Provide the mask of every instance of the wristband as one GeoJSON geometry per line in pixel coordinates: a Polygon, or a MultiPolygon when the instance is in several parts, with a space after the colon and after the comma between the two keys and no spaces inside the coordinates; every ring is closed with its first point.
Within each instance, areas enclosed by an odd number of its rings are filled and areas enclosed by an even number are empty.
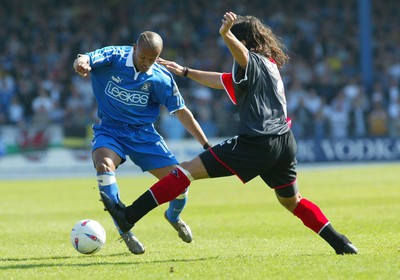
{"type": "Polygon", "coordinates": [[[184,67],[183,72],[183,76],[186,77],[187,77],[189,70],[189,68],[188,67],[184,67]]]}
{"type": "Polygon", "coordinates": [[[207,149],[211,148],[211,145],[207,142],[203,145],[203,149],[205,150],[209,150],[207,149]]]}

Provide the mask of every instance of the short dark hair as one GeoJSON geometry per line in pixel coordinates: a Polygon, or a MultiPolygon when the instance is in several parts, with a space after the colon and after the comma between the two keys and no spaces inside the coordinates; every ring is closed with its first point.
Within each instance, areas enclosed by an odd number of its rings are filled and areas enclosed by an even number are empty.
{"type": "Polygon", "coordinates": [[[157,33],[150,31],[146,31],[142,33],[141,33],[138,38],[136,43],[138,46],[142,46],[144,45],[149,48],[154,49],[158,49],[160,52],[163,48],[163,41],[160,35],[157,33]]]}

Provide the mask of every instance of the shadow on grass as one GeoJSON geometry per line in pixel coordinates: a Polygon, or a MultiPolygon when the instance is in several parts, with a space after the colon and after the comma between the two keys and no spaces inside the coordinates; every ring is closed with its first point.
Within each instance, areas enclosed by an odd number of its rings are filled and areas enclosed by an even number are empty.
{"type": "MultiPolygon", "coordinates": [[[[27,264],[20,264],[4,265],[0,265],[0,270],[15,269],[27,269],[49,267],[86,267],[102,265],[134,265],[147,264],[168,263],[172,262],[177,263],[197,262],[213,260],[214,259],[218,259],[218,257],[208,257],[208,258],[174,259],[147,261],[134,261],[130,260],[125,262],[126,261],[119,261],[115,262],[111,261],[97,261],[82,263],[49,263],[27,264]]],[[[80,257],[62,256],[55,256],[57,257],[31,258],[12,258],[0,259],[0,261],[19,262],[33,261],[54,260],[60,260],[75,259],[77,260],[85,258],[84,256],[80,257]]],[[[127,255],[126,253],[117,254],[107,255],[107,257],[120,256],[127,255]]]]}
{"type": "MultiPolygon", "coordinates": [[[[89,255],[83,256],[85,255],[78,255],[76,256],[60,256],[42,257],[38,257],[18,258],[0,258],[0,261],[10,262],[29,261],[51,260],[55,260],[78,259],[91,257],[93,257],[89,255]]],[[[106,256],[109,257],[127,255],[126,253],[121,253],[117,254],[112,254],[106,256]]]]}

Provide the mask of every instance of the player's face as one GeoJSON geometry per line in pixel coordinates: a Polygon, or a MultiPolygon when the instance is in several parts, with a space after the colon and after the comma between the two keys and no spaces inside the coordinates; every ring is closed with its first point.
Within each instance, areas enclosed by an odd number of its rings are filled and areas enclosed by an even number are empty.
{"type": "Polygon", "coordinates": [[[152,65],[153,65],[160,54],[160,50],[144,47],[140,47],[139,45],[135,44],[134,46],[134,50],[133,61],[136,68],[141,72],[147,72],[152,65]]]}

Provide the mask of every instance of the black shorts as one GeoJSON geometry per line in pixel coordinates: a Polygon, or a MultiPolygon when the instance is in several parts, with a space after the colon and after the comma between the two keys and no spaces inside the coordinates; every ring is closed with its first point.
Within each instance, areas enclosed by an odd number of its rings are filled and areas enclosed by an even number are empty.
{"type": "Polygon", "coordinates": [[[281,189],[280,195],[287,197],[293,196],[297,192],[296,175],[296,157],[297,145],[295,140],[291,131],[283,135],[272,135],[256,137],[248,137],[240,135],[235,136],[215,146],[199,155],[208,173],[211,178],[236,175],[245,183],[259,175],[269,187],[277,190],[281,189]]]}

